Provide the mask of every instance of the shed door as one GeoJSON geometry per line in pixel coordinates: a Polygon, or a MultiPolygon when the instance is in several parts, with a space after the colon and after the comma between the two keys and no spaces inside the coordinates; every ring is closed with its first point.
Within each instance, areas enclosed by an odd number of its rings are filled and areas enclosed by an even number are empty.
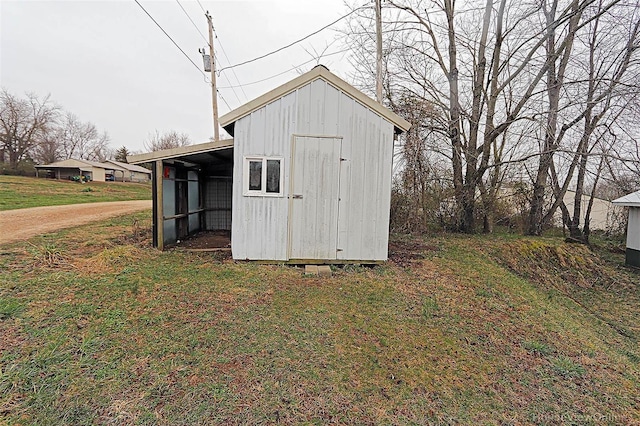
{"type": "Polygon", "coordinates": [[[342,139],[331,137],[294,137],[290,184],[289,259],[337,259],[338,207],[340,174],[340,160],[342,139]]]}

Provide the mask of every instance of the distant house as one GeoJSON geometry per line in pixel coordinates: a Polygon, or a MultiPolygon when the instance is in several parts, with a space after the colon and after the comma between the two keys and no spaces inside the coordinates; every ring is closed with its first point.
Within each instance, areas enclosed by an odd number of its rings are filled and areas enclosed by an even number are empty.
{"type": "Polygon", "coordinates": [[[118,172],[114,174],[114,180],[119,181],[127,182],[131,182],[146,183],[150,181],[151,177],[151,170],[134,164],[130,164],[117,161],[113,160],[106,160],[103,164],[111,165],[124,170],[122,173],[118,172]]]}
{"type": "MultiPolygon", "coordinates": [[[[621,208],[616,206],[610,201],[602,198],[594,197],[590,213],[589,229],[594,230],[610,230],[614,225],[619,214],[622,213],[621,208]]],[[[576,192],[572,190],[567,190],[563,200],[571,216],[573,217],[576,192]]],[[[581,216],[580,221],[584,225],[584,219],[590,200],[591,196],[584,194],[581,199],[581,208],[580,206],[581,216]]],[[[562,213],[559,208],[555,215],[555,219],[562,227],[562,213]]]]}
{"type": "Polygon", "coordinates": [[[36,165],[35,168],[39,171],[47,171],[47,177],[62,180],[67,180],[82,176],[86,180],[97,181],[104,182],[108,174],[125,173],[125,169],[113,164],[106,164],[87,160],[75,159],[68,159],[44,165],[36,165]]]}
{"type": "Polygon", "coordinates": [[[626,249],[626,264],[637,267],[640,267],[640,190],[612,201],[614,205],[625,207],[629,208],[626,249]]]}
{"type": "Polygon", "coordinates": [[[387,260],[393,148],[395,136],[411,128],[408,122],[333,74],[322,65],[222,116],[219,123],[234,139],[189,146],[127,157],[130,163],[153,163],[154,245],[161,249],[201,230],[230,230],[232,257],[236,259],[302,263],[372,263],[387,260]]]}

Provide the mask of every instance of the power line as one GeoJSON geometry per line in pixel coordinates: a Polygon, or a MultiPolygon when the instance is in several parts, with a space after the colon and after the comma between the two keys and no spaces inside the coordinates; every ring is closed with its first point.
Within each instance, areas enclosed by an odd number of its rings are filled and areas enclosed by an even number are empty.
{"type": "Polygon", "coordinates": [[[219,90],[216,89],[216,91],[220,97],[224,102],[230,111],[233,109],[229,106],[229,105],[226,100],[219,91],[219,90]]]}
{"type": "MultiPolygon", "coordinates": [[[[243,86],[240,81],[234,69],[231,69],[232,72],[245,98],[245,100],[248,100],[248,97],[246,93],[243,88],[243,86]]],[[[232,63],[231,62],[221,42],[217,33],[214,27],[214,32],[218,41],[218,43],[224,55],[228,62],[228,63],[232,63]]],[[[231,85],[231,80],[230,82],[228,78],[227,80],[231,85]]]]}
{"type": "Polygon", "coordinates": [[[134,0],[138,5],[146,14],[171,41],[180,51],[195,68],[202,74],[206,77],[204,73],[200,68],[185,52],[173,39],[164,29],[152,16],[138,1],[139,0],[134,0]]]}
{"type": "Polygon", "coordinates": [[[241,63],[226,67],[223,68],[218,71],[218,75],[225,70],[235,68],[264,58],[279,52],[290,47],[307,39],[330,27],[343,19],[344,19],[351,15],[357,11],[362,9],[366,7],[366,5],[360,7],[353,10],[332,22],[317,30],[289,44],[273,51],[260,56],[253,59],[242,62],[241,63]]]}
{"type": "Polygon", "coordinates": [[[206,38],[195,23],[188,13],[181,4],[179,0],[176,0],[177,3],[187,17],[191,23],[201,36],[207,45],[209,44],[208,40],[206,38]]]}
{"type": "Polygon", "coordinates": [[[200,0],[197,0],[197,2],[200,7],[202,11],[202,12],[206,14],[206,12],[201,3],[200,4],[200,0]]]}
{"type": "MultiPolygon", "coordinates": [[[[279,73],[263,79],[249,83],[244,84],[240,86],[230,86],[218,87],[221,89],[225,89],[235,87],[241,87],[245,86],[254,85],[274,78],[289,72],[309,63],[317,60],[319,58],[313,58],[309,60],[291,68],[279,73]]],[[[352,49],[348,48],[346,49],[330,53],[322,56],[323,57],[331,56],[347,52],[352,49]]]]}
{"type": "MultiPolygon", "coordinates": [[[[230,86],[229,85],[228,88],[231,88],[232,91],[239,104],[241,104],[243,103],[241,99],[239,97],[234,87],[230,86]]],[[[233,84],[229,78],[227,74],[225,74],[224,77],[228,83],[230,85],[232,85],[233,84]]],[[[216,61],[218,61],[218,57],[217,54],[214,54],[216,61]]]]}

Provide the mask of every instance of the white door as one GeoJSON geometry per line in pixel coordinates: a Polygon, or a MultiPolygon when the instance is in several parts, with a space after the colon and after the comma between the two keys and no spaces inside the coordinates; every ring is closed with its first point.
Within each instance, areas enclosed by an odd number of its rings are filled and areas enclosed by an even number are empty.
{"type": "Polygon", "coordinates": [[[292,166],[290,177],[290,198],[289,259],[337,259],[338,208],[340,173],[340,159],[342,139],[331,137],[297,137],[293,139],[292,166]]]}

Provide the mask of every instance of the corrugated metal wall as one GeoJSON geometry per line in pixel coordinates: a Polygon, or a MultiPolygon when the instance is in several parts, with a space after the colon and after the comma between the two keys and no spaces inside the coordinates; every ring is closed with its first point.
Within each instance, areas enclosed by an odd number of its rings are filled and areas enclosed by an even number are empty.
{"type": "Polygon", "coordinates": [[[232,190],[232,182],[230,178],[209,178],[205,181],[204,192],[204,206],[206,210],[206,230],[231,230],[231,222],[232,190]]]}
{"type": "MultiPolygon", "coordinates": [[[[163,177],[163,185],[162,183],[163,196],[162,200],[163,204],[163,216],[166,217],[172,216],[176,214],[175,186],[175,168],[171,167],[169,169],[169,177],[163,177]]],[[[164,244],[167,245],[173,244],[177,241],[176,232],[176,223],[175,219],[163,220],[163,226],[164,244]]]]}
{"type": "Polygon", "coordinates": [[[293,134],[337,136],[342,138],[342,159],[340,169],[340,193],[337,246],[339,259],[358,260],[386,260],[387,254],[393,139],[393,125],[378,115],[323,80],[318,79],[239,120],[235,123],[234,152],[232,250],[235,259],[255,259],[288,260],[288,220],[289,172],[291,165],[291,142],[293,134]],[[244,156],[275,156],[284,158],[284,197],[259,197],[243,196],[244,156]]]}
{"type": "Polygon", "coordinates": [[[640,251],[640,208],[636,207],[630,207],[629,210],[628,224],[627,235],[627,242],[626,246],[629,248],[640,251]]]}

